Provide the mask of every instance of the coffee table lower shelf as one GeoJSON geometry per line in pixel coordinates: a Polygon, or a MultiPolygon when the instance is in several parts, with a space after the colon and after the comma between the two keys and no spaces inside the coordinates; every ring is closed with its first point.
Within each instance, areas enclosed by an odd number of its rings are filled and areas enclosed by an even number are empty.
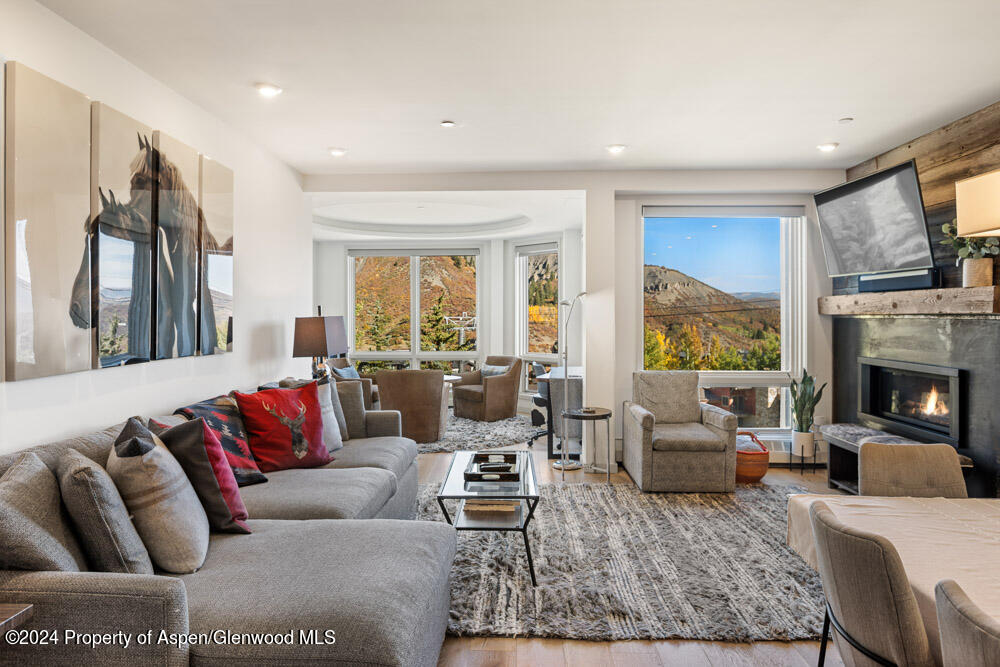
{"type": "Polygon", "coordinates": [[[459,504],[453,520],[444,502],[447,498],[439,496],[437,500],[447,522],[454,526],[456,530],[477,531],[520,532],[523,538],[531,578],[532,586],[537,586],[527,529],[539,501],[539,497],[527,498],[494,498],[498,500],[518,500],[518,507],[513,512],[465,512],[465,499],[459,499],[459,504]]]}

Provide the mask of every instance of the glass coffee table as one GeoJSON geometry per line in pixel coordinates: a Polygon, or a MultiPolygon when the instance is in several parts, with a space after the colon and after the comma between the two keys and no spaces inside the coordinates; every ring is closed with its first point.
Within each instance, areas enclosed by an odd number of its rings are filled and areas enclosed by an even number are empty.
{"type": "Polygon", "coordinates": [[[515,532],[522,532],[532,584],[536,586],[536,582],[527,529],[540,498],[533,460],[529,451],[490,451],[489,454],[517,454],[518,467],[522,472],[519,481],[466,481],[465,472],[477,451],[456,451],[446,477],[440,488],[437,499],[446,520],[458,530],[515,532]],[[470,500],[481,502],[492,500],[501,501],[518,501],[513,511],[481,512],[466,512],[466,503],[470,500]],[[445,504],[445,500],[459,500],[458,506],[453,519],[445,504]]]}

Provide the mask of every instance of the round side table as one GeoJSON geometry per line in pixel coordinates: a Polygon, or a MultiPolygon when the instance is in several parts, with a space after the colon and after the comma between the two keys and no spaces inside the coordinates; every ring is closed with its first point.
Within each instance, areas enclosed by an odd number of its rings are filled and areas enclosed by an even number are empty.
{"type": "Polygon", "coordinates": [[[607,479],[607,483],[610,484],[610,464],[612,460],[610,421],[612,414],[611,410],[603,408],[592,408],[584,407],[565,411],[562,412],[562,417],[566,419],[591,422],[593,439],[596,443],[596,422],[602,420],[606,422],[607,438],[607,463],[606,467],[607,479]]]}

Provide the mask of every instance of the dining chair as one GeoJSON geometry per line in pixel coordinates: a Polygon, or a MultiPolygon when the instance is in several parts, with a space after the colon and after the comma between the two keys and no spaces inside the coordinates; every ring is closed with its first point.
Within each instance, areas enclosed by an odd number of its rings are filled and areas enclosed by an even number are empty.
{"type": "Polygon", "coordinates": [[[955,448],[947,444],[895,444],[864,442],[859,449],[859,495],[891,497],[900,496],[925,497],[968,498],[958,453],[955,448]]]}
{"type": "Polygon", "coordinates": [[[1000,621],[984,612],[974,604],[957,583],[952,580],[942,580],[935,587],[936,606],[944,667],[994,667],[1000,664],[1000,621]]]}
{"type": "Polygon", "coordinates": [[[825,502],[817,501],[810,508],[818,565],[827,602],[818,665],[824,664],[830,625],[834,628],[834,637],[845,664],[909,667],[935,667],[922,617],[896,548],[885,537],[853,528],[838,520],[825,502]]]}

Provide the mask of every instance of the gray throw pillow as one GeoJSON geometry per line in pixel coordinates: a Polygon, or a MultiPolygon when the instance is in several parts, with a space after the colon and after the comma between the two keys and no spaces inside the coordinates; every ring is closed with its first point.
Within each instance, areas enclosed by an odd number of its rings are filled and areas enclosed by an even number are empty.
{"type": "Polygon", "coordinates": [[[335,384],[346,421],[349,439],[364,438],[368,435],[365,421],[365,411],[362,385],[360,381],[342,381],[335,384]]]}
{"type": "Polygon", "coordinates": [[[83,571],[87,569],[85,557],[63,513],[58,482],[53,473],[37,455],[31,452],[27,452],[0,477],[0,570],[14,569],[56,571],[83,571]]]}
{"type": "MultiPolygon", "coordinates": [[[[323,425],[323,434],[324,444],[331,453],[343,447],[343,441],[348,435],[346,421],[339,398],[339,393],[333,391],[331,379],[326,377],[317,380],[317,390],[323,425]]],[[[288,377],[278,383],[279,388],[297,388],[309,384],[313,380],[304,380],[288,377]]]]}
{"type": "Polygon", "coordinates": [[[485,364],[481,367],[480,372],[482,377],[487,377],[503,375],[507,373],[510,369],[510,366],[489,365],[485,364]]]}
{"type": "Polygon", "coordinates": [[[128,511],[112,479],[100,465],[73,449],[69,449],[59,460],[57,474],[63,499],[92,568],[97,571],[138,574],[153,574],[153,567],[148,552],[131,521],[128,511]]]}
{"type": "Polygon", "coordinates": [[[195,491],[179,463],[160,440],[143,425],[139,418],[130,418],[110,452],[107,468],[133,518],[134,524],[155,565],[168,572],[181,574],[195,572],[202,566],[207,555],[210,529],[206,513],[195,491]]]}

